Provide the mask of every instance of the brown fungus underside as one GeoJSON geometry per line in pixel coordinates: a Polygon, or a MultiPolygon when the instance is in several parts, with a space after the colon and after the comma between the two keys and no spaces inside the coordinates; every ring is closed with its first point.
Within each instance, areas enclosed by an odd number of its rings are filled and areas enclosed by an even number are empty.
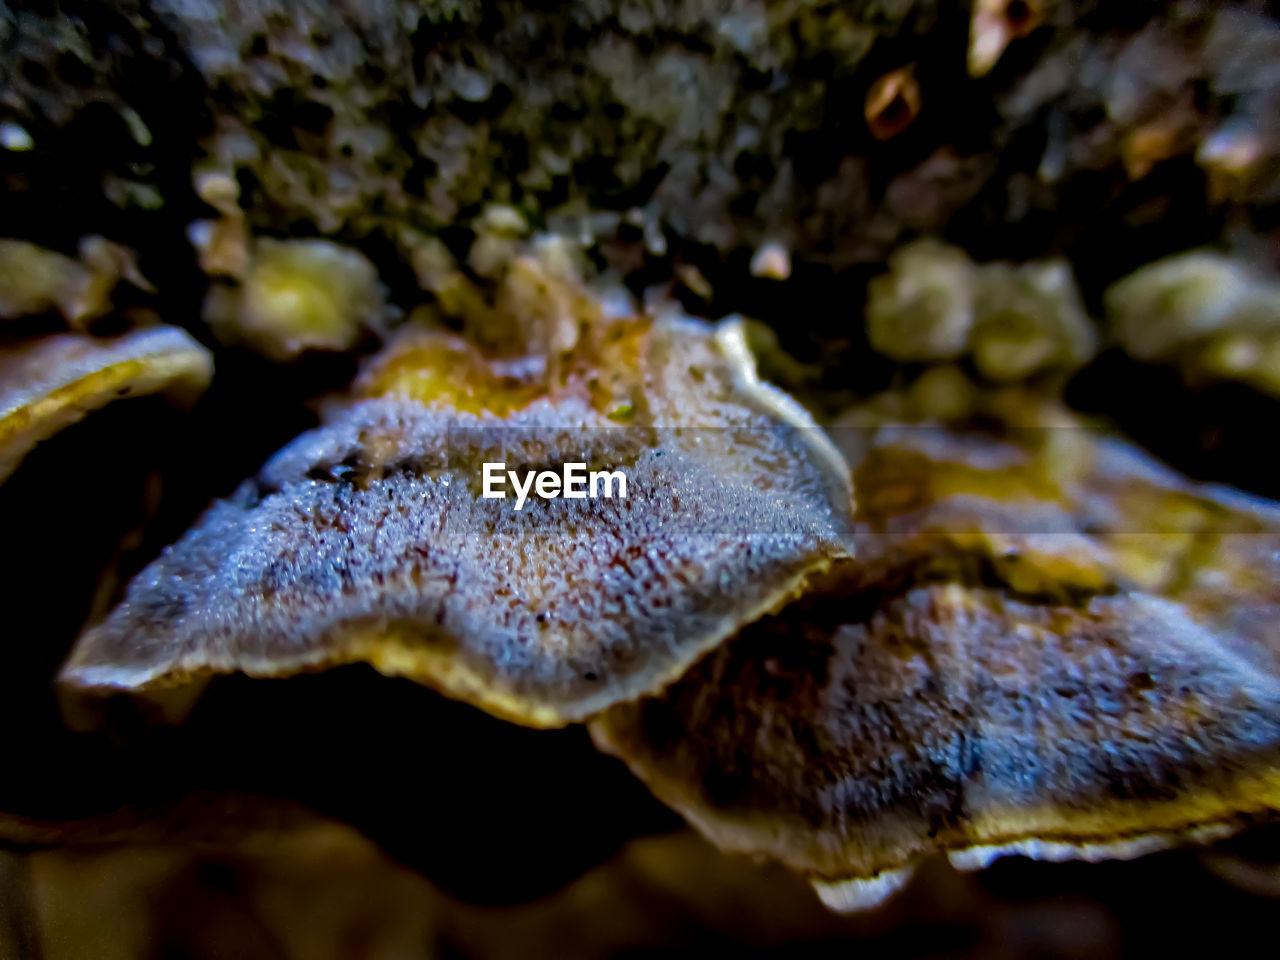
{"type": "Polygon", "coordinates": [[[387,674],[407,676],[516,722],[553,727],[664,687],[705,651],[798,592],[808,578],[844,556],[853,507],[846,469],[813,422],[783,394],[758,382],[736,322],[713,327],[671,316],[595,325],[570,351],[492,358],[451,334],[418,330],[397,341],[365,371],[351,399],[332,411],[323,426],[296,439],[139,576],[116,611],[82,635],[60,677],[80,691],[157,693],[229,671],[272,677],[363,660],[387,674]],[[528,500],[481,499],[481,463],[504,461],[509,469],[554,469],[568,460],[626,474],[627,498],[528,500]]]}
{"type": "Polygon", "coordinates": [[[1051,859],[1132,856],[1183,840],[1217,836],[1280,808],[1280,685],[1276,675],[1275,587],[1280,525],[1275,506],[1183,480],[1122,445],[1072,430],[1074,473],[1056,470],[1042,430],[1029,444],[930,429],[883,432],[858,461],[857,565],[840,581],[749,627],[697,665],[661,696],[615,707],[591,724],[598,746],[623,758],[655,792],[724,849],[769,855],[812,877],[830,906],[850,910],[877,902],[904,883],[920,857],[943,851],[959,866],[980,866],[1004,852],[1051,859]]]}

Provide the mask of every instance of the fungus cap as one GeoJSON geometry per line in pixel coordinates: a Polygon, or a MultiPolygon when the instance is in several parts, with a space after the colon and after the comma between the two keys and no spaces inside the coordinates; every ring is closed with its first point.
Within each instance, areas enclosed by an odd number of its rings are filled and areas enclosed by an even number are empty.
{"type": "Polygon", "coordinates": [[[769,855],[812,877],[831,906],[850,910],[873,905],[905,884],[920,857],[941,850],[958,866],[977,867],[1006,852],[1047,859],[1135,856],[1176,842],[1228,833],[1247,818],[1280,811],[1280,593],[1280,505],[1187,480],[1126,444],[1072,426],[1022,432],[1017,440],[923,426],[876,430],[855,462],[857,562],[794,606],[750,626],[698,664],[661,696],[615,707],[591,722],[597,745],[622,758],[656,793],[724,849],[769,855]],[[1070,470],[1054,461],[1069,448],[1070,470]]]}
{"type": "Polygon", "coordinates": [[[757,380],[737,322],[709,326],[669,316],[612,325],[554,364],[540,356],[493,359],[451,334],[416,331],[391,347],[359,380],[355,398],[332,413],[324,426],[298,438],[141,574],[112,615],[82,635],[61,675],[63,683],[80,690],[150,692],[233,671],[270,677],[364,660],[387,674],[407,676],[512,720],[537,726],[558,726],[667,685],[708,649],[799,591],[810,576],[847,556],[853,497],[846,468],[815,425],[791,399],[757,380]],[[627,498],[528,500],[518,512],[512,499],[482,498],[481,464],[555,469],[572,460],[626,475],[627,498]]]}
{"type": "Polygon", "coordinates": [[[115,399],[164,391],[184,400],[208,387],[213,373],[211,353],[182,330],[175,327],[140,328],[109,339],[77,333],[59,333],[10,346],[0,352],[0,482],[7,477],[36,444],[115,399]]]}
{"type": "Polygon", "coordinates": [[[1228,833],[1253,816],[1273,814],[1280,806],[1280,682],[1228,650],[1173,602],[1146,595],[1097,596],[1084,607],[1023,603],[995,590],[951,584],[912,588],[869,604],[865,595],[832,593],[818,603],[757,623],[699,663],[661,697],[616,706],[590,724],[598,746],[624,759],[651,788],[724,850],[768,855],[810,876],[829,905],[842,910],[871,906],[903,885],[920,857],[942,852],[959,867],[979,867],[1006,853],[1050,859],[1130,857],[1174,843],[1228,833]]]}
{"type": "Polygon", "coordinates": [[[996,582],[1019,596],[1077,601],[1095,594],[1134,589],[1174,600],[1229,648],[1258,661],[1262,670],[1280,670],[1280,644],[1274,630],[1280,611],[1280,504],[1227,488],[1192,482],[1129,444],[1070,422],[1053,427],[1015,430],[1006,438],[925,426],[882,429],[860,437],[862,449],[851,454],[859,500],[854,539],[858,558],[857,580],[869,588],[929,579],[960,579],[973,584],[996,582]]]}

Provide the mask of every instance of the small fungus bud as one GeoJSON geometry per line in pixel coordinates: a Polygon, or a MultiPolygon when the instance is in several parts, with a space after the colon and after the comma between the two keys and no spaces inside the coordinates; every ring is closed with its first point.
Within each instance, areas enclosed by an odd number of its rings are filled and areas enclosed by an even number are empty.
{"type": "Polygon", "coordinates": [[[791,263],[789,251],[780,242],[770,241],[761,246],[755,253],[751,262],[750,269],[753,276],[779,280],[789,279],[791,272],[791,263]]]}
{"type": "Polygon", "coordinates": [[[875,81],[867,94],[864,111],[868,129],[876,140],[888,140],[898,135],[916,118],[921,108],[921,96],[919,87],[911,65],[891,71],[875,81]]]}
{"type": "Polygon", "coordinates": [[[983,76],[993,68],[1011,41],[1029,35],[1043,20],[1044,14],[1042,0],[975,0],[972,13],[968,57],[968,71],[972,77],[983,76]]]}

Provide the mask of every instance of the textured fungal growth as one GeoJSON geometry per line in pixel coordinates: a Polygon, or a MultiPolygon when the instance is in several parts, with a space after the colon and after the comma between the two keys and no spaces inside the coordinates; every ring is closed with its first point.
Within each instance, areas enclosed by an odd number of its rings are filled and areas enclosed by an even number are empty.
{"type": "Polygon", "coordinates": [[[212,357],[206,349],[180,329],[172,327],[142,328],[117,337],[101,338],[75,333],[56,334],[6,347],[0,351],[0,481],[10,475],[24,456],[38,443],[115,399],[164,391],[183,399],[192,397],[208,386],[213,374],[212,357]]]}
{"type": "Polygon", "coordinates": [[[1280,504],[1224,488],[1193,483],[1158,465],[1127,444],[1108,440],[1096,446],[1092,466],[1075,492],[1074,510],[1081,530],[1091,530],[1104,547],[1118,583],[1151,592],[1178,602],[1195,621],[1211,629],[1222,645],[1269,673],[1280,670],[1280,633],[1275,629],[1280,612],[1280,504]]]}
{"type": "Polygon", "coordinates": [[[916,426],[867,430],[852,462],[858,498],[855,564],[821,590],[748,628],[697,665],[661,697],[615,707],[592,723],[598,744],[625,759],[659,796],[725,849],[767,854],[813,877],[833,907],[867,906],[904,884],[917,857],[940,849],[961,866],[978,865],[1005,851],[1049,858],[1131,856],[1178,841],[1227,831],[1244,817],[1280,810],[1280,644],[1276,639],[1280,505],[1188,481],[1124,444],[1063,424],[996,436],[916,426]]]}
{"type": "Polygon", "coordinates": [[[309,349],[342,350],[352,347],[364,329],[381,321],[384,307],[383,292],[372,264],[360,252],[321,240],[276,241],[265,237],[255,243],[239,287],[212,286],[205,305],[205,319],[224,342],[243,342],[272,359],[285,360],[309,349]]]}
{"type": "Polygon", "coordinates": [[[951,584],[919,587],[876,597],[838,591],[753,626],[696,666],[661,698],[616,707],[591,725],[599,746],[624,758],[661,799],[674,806],[722,848],[769,855],[812,877],[828,904],[840,910],[870,905],[906,881],[913,864],[926,853],[945,852],[960,867],[980,866],[1007,852],[1052,859],[1132,856],[1191,837],[1211,837],[1280,807],[1280,683],[1229,652],[1173,603],[1142,595],[1098,596],[1082,607],[1025,603],[995,590],[951,584]]]}
{"type": "Polygon", "coordinates": [[[821,434],[791,400],[757,381],[736,323],[713,328],[675,317],[608,324],[589,331],[553,364],[545,355],[493,358],[450,334],[411,333],[364,373],[353,399],[318,429],[298,438],[138,577],[117,610],[82,636],[61,676],[65,684],[94,691],[155,691],[214,674],[284,675],[358,660],[422,682],[520,723],[559,725],[666,686],[703,652],[794,594],[810,576],[845,556],[852,501],[847,472],[821,434]],[[482,464],[556,470],[571,460],[626,475],[627,497],[530,500],[517,512],[513,500],[482,497],[482,464]]]}
{"type": "Polygon", "coordinates": [[[1210,251],[1190,251],[1150,264],[1112,285],[1106,292],[1106,307],[1114,334],[1126,351],[1140,361],[1176,363],[1190,381],[1235,380],[1280,397],[1280,282],[1257,274],[1238,261],[1210,251]]]}
{"type": "Polygon", "coordinates": [[[1084,309],[1069,266],[1063,261],[1040,261],[1016,265],[1000,262],[976,265],[961,250],[926,239],[904,246],[890,258],[890,272],[871,281],[866,308],[868,334],[872,347],[892,358],[905,361],[938,361],[970,355],[979,373],[994,382],[1021,380],[1046,371],[1070,371],[1093,356],[1096,337],[1084,309]]]}
{"type": "Polygon", "coordinates": [[[187,229],[188,238],[196,252],[201,269],[211,277],[225,277],[243,280],[249,272],[250,252],[249,232],[239,202],[239,186],[233,178],[221,173],[204,171],[196,175],[194,185],[198,196],[218,212],[219,218],[192,222],[187,229]]]}
{"type": "Polygon", "coordinates": [[[0,244],[0,317],[12,318],[58,309],[68,321],[78,320],[93,310],[93,305],[85,301],[90,279],[88,272],[74,260],[61,254],[19,240],[2,240],[0,244]]]}
{"type": "Polygon", "coordinates": [[[139,288],[150,290],[150,285],[137,271],[132,252],[101,237],[91,236],[81,240],[79,261],[24,241],[0,239],[0,320],[58,310],[71,325],[79,327],[111,310],[111,292],[120,278],[126,279],[139,288]]]}
{"type": "Polygon", "coordinates": [[[890,272],[871,280],[866,308],[866,320],[870,342],[875,349],[895,359],[906,361],[933,361],[958,357],[965,352],[974,322],[975,266],[961,250],[928,239],[901,247],[889,260],[890,272]]]}
{"type": "Polygon", "coordinates": [[[1070,268],[1064,260],[1026,263],[1016,266],[1004,263],[987,264],[980,268],[975,314],[975,326],[971,339],[974,363],[980,373],[992,381],[1021,380],[1044,370],[1072,370],[1084,364],[1093,354],[1096,347],[1094,330],[1086,315],[1070,268]]]}
{"type": "MultiPolygon", "coordinates": [[[[766,0],[567,4],[556,15],[516,2],[325,4],[302,1],[91,3],[81,17],[47,5],[14,4],[1,24],[8,54],[0,66],[0,144],[15,167],[5,186],[31,217],[38,217],[43,192],[74,187],[77,198],[155,213],[187,208],[188,159],[245,183],[244,214],[255,233],[301,232],[356,241],[400,224],[466,226],[488,202],[514,203],[549,228],[611,241],[624,206],[642,216],[647,237],[734,249],[776,239],[797,257],[881,262],[905,237],[928,231],[984,243],[1011,223],[1048,223],[1059,249],[1087,251],[1111,226],[1089,198],[1099,175],[1112,183],[1107,209],[1188,200],[1202,185],[1184,176],[1131,183],[1128,176],[1179,155],[1201,163],[1210,199],[1249,214],[1244,222],[1271,223],[1280,159],[1280,82],[1272,69],[1280,43],[1275,17],[1257,4],[1092,4],[1036,0],[979,0],[964,6],[921,0],[855,5],[766,0]],[[921,129],[921,162],[889,170],[845,151],[845,125],[865,104],[841,102],[872,83],[890,51],[930,76],[930,110],[958,119],[921,129]],[[993,92],[997,112],[970,111],[993,92]],[[975,89],[969,76],[996,74],[975,89]]],[[[156,232],[147,241],[162,251],[173,234],[156,232]]]]}
{"type": "Polygon", "coordinates": [[[862,450],[849,449],[858,495],[859,580],[870,588],[919,580],[956,579],[978,582],[994,580],[1021,594],[1066,598],[1111,589],[1116,581],[1104,545],[1084,534],[1085,524],[1075,511],[1093,492],[1079,473],[1092,467],[1093,444],[1079,427],[1028,430],[1016,441],[927,427],[907,426],[864,433],[862,450]]]}
{"type": "Polygon", "coordinates": [[[1273,627],[1280,603],[1280,505],[1223,488],[1193,483],[1120,440],[1098,437],[1079,424],[1066,419],[1055,425],[1011,430],[1008,438],[922,426],[859,430],[860,447],[835,437],[850,457],[859,498],[856,534],[860,581],[868,586],[924,580],[957,579],[973,583],[997,582],[1019,595],[1068,601],[1121,589],[1151,592],[1183,604],[1189,616],[1214,632],[1223,643],[1269,670],[1280,663],[1273,627]]]}

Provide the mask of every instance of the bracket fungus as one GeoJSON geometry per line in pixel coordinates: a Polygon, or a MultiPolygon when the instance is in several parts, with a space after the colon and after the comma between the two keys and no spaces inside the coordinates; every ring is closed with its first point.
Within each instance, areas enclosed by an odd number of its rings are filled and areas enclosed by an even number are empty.
{"type": "Polygon", "coordinates": [[[976,264],[961,250],[927,238],[903,246],[889,258],[889,271],[869,283],[865,317],[869,341],[876,351],[900,361],[938,361],[970,355],[976,368],[986,379],[996,382],[1021,380],[1046,371],[1071,371],[1089,359],[1096,349],[1096,335],[1083,307],[1070,267],[1062,260],[1035,261],[1016,265],[1003,262],[976,264]]]}
{"type": "Polygon", "coordinates": [[[219,673],[282,676],[350,662],[368,662],[386,674],[406,676],[517,722],[538,726],[563,725],[669,684],[700,656],[744,625],[785,602],[811,577],[847,556],[853,498],[846,469],[819,429],[792,400],[757,379],[737,321],[714,327],[666,314],[600,326],[553,362],[544,356],[493,358],[451,333],[416,330],[394,343],[358,380],[354,398],[332,411],[324,425],[289,444],[228,500],[219,503],[133,582],[119,608],[81,636],[60,676],[64,686],[93,693],[160,693],[219,673]],[[570,459],[625,472],[628,498],[533,500],[517,513],[511,502],[480,497],[481,466],[485,462],[554,467],[570,459]]]}
{"type": "Polygon", "coordinates": [[[151,292],[153,288],[139,272],[132,251],[100,236],[90,235],[80,240],[77,260],[28,242],[11,239],[0,239],[0,320],[58,310],[72,327],[82,328],[111,309],[111,292],[121,279],[140,289],[151,292]]]}
{"type": "Polygon", "coordinates": [[[164,391],[184,400],[204,390],[213,374],[211,354],[180,328],[163,326],[137,329],[115,337],[98,337],[77,333],[59,333],[7,346],[0,353],[0,482],[13,472],[23,457],[39,442],[115,399],[164,391]]]}
{"type": "Polygon", "coordinates": [[[625,758],[652,789],[724,849],[767,854],[811,876],[828,904],[840,910],[869,906],[904,882],[919,857],[946,852],[958,867],[981,866],[1005,852],[1055,859],[1133,856],[1190,837],[1217,835],[1280,806],[1280,683],[1232,655],[1169,601],[1142,595],[1098,596],[1083,608],[1020,602],[999,591],[952,584],[915,587],[869,605],[857,596],[833,597],[828,621],[786,615],[759,623],[697,665],[661,698],[620,705],[592,723],[598,745],[625,758]]]}
{"type": "Polygon", "coordinates": [[[1280,647],[1272,633],[1280,601],[1280,504],[1226,488],[1192,482],[1119,439],[1100,436],[1069,420],[1052,427],[1015,430],[1006,438],[925,426],[877,430],[851,458],[860,502],[854,537],[859,560],[857,578],[866,587],[945,579],[997,584],[1018,595],[1043,601],[1080,602],[1091,596],[1126,591],[1148,592],[1176,602],[1225,648],[1252,661],[1264,672],[1280,668],[1280,647]]]}
{"type": "MultiPolygon", "coordinates": [[[[367,327],[379,325],[385,312],[384,295],[374,267],[360,252],[325,240],[277,240],[263,237],[244,249],[245,263],[239,286],[212,284],[204,305],[204,318],[219,339],[227,343],[243,343],[274,361],[285,362],[308,350],[342,351],[352,348],[367,327]]],[[[220,236],[211,233],[204,249],[206,259],[229,261],[237,259],[220,236]]]]}
{"type": "Polygon", "coordinates": [[[922,856],[945,852],[956,866],[976,867],[1009,852],[1045,859],[1130,857],[1186,840],[1215,838],[1280,810],[1280,689],[1274,632],[1280,506],[1186,481],[1128,447],[1076,431],[1078,472],[1064,475],[1032,447],[976,435],[911,429],[887,432],[858,465],[857,561],[837,578],[775,616],[762,618],[697,664],[661,696],[618,705],[590,723],[594,738],[723,849],[767,855],[809,875],[828,904],[844,911],[872,905],[902,886],[922,856]]]}
{"type": "Polygon", "coordinates": [[[1194,384],[1226,380],[1241,382],[1269,395],[1280,396],[1280,283],[1247,267],[1243,262],[1209,250],[1192,250],[1150,263],[1111,285],[1105,295],[1107,313],[1115,337],[1126,352],[1140,361],[1178,364],[1185,379],[1194,384]]]}

